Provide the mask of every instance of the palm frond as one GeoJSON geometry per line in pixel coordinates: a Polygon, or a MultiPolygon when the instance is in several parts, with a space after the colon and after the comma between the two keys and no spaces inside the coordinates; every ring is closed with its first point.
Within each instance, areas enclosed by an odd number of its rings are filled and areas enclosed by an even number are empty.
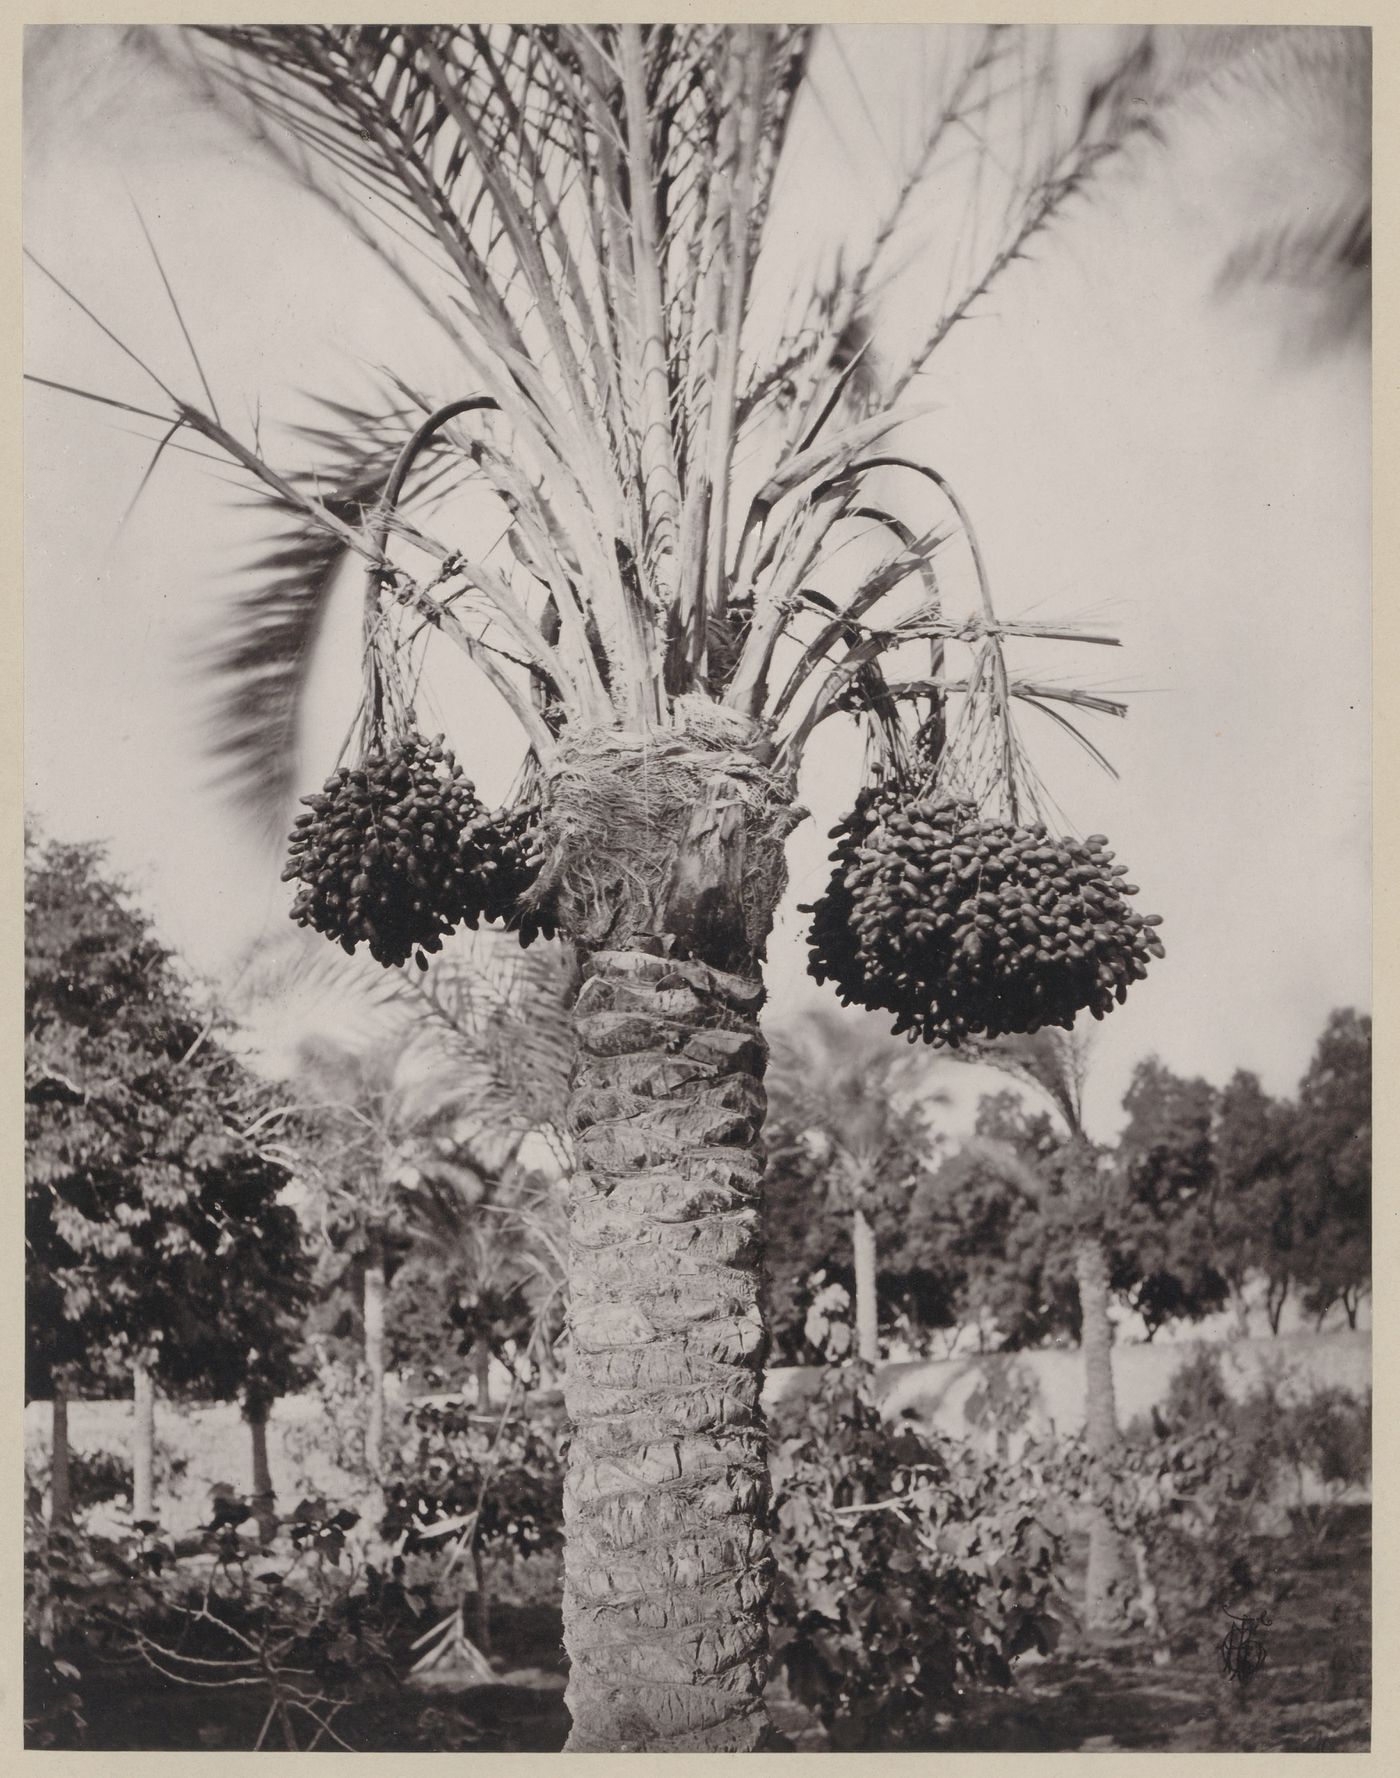
{"type": "MultiPolygon", "coordinates": [[[[454,355],[412,407],[439,416],[466,393],[495,406],[492,423],[441,431],[433,443],[444,478],[474,478],[500,501],[502,528],[488,547],[451,550],[428,534],[422,513],[375,507],[391,448],[374,415],[344,409],[300,439],[316,470],[283,477],[212,417],[179,402],[163,422],[197,432],[261,485],[275,527],[205,664],[213,673],[226,788],[285,820],[304,677],[342,564],[357,553],[371,566],[367,644],[415,649],[435,629],[476,661],[546,759],[564,726],[646,729],[674,720],[675,701],[698,690],[755,719],[782,717],[792,764],[809,732],[854,689],[887,756],[907,746],[902,708],[921,682],[931,707],[959,680],[943,672],[948,620],[937,607],[929,563],[949,531],[900,512],[885,487],[895,468],[915,469],[949,498],[983,574],[966,516],[937,473],[887,450],[887,434],[925,410],[896,399],[947,332],[1132,132],[1142,35],[1076,109],[1054,67],[1054,36],[1003,28],[952,33],[935,80],[911,79],[916,115],[891,126],[866,102],[842,41],[804,27],[408,25],[213,26],[197,31],[207,91],[220,91],[279,166],[337,212],[438,324],[454,355]],[[863,106],[861,129],[888,160],[889,190],[863,241],[826,257],[810,289],[793,291],[774,339],[763,309],[763,280],[790,281],[767,255],[772,215],[830,76],[863,106]],[[946,236],[944,298],[929,284],[933,332],[911,346],[887,337],[883,307],[933,235],[946,236]],[[881,522],[900,545],[830,610],[814,641],[802,641],[854,521],[881,522]],[[928,680],[892,682],[882,656],[916,640],[933,655],[928,680]],[[425,548],[441,568],[422,584],[388,561],[387,541],[425,548]],[[879,601],[902,599],[914,575],[926,582],[919,622],[880,620],[879,601]],[[768,696],[775,659],[795,640],[798,663],[768,696]]],[[[1008,675],[988,606],[963,698],[1001,750],[1001,773],[1016,800],[1011,698],[1031,694],[1008,675]]]]}
{"type": "MultiPolygon", "coordinates": [[[[352,553],[342,538],[309,521],[303,506],[272,489],[262,489],[256,499],[273,523],[265,544],[240,573],[241,586],[215,635],[197,651],[193,664],[210,684],[209,737],[220,766],[215,779],[273,837],[280,839],[289,819],[299,778],[301,713],[311,661],[339,578],[352,553]]],[[[407,415],[350,410],[342,403],[330,410],[339,423],[333,428],[305,428],[304,441],[316,454],[317,468],[301,479],[333,516],[357,530],[374,508],[399,451],[407,415]]]]}
{"type": "Polygon", "coordinates": [[[962,1062],[991,1065],[1038,1091],[1054,1105],[1071,1137],[1083,1137],[1083,1091],[1089,1063],[1090,1039],[1086,1033],[1046,1027],[1037,1032],[971,1042],[956,1055],[962,1062]]]}

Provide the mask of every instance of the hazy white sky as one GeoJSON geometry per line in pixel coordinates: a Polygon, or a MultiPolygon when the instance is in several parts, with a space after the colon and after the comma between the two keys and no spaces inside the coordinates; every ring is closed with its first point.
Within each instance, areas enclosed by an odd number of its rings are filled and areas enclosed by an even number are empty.
{"type": "MultiPolygon", "coordinates": [[[[1114,783],[1028,714],[1023,731],[1058,802],[1076,829],[1106,831],[1142,889],[1141,907],[1163,913],[1167,957],[1103,1026],[1088,1121],[1107,1135],[1133,1063],[1147,1052],[1217,1080],[1248,1066],[1274,1091],[1292,1090],[1331,1007],[1369,1004],[1369,366],[1360,352],[1307,362],[1280,355],[1278,299],[1213,300],[1210,281],[1255,188],[1237,169],[1274,154],[1267,134],[1192,117],[1167,150],[1149,149],[1068,220],[939,351],[927,393],[940,403],[921,442],[973,511],[1003,615],[1090,617],[1122,636],[1121,651],[1061,647],[1047,671],[1132,692],[1130,717],[1092,731],[1122,773],[1114,783]]],[[[187,657],[217,615],[256,523],[200,461],[168,452],[133,514],[121,523],[151,454],[118,416],[36,388],[26,406],[27,802],[55,835],[107,838],[173,943],[213,971],[286,925],[279,859],[258,851],[208,789],[187,657]]],[[[30,129],[25,226],[30,247],[183,390],[197,389],[131,205],[134,196],[158,243],[227,421],[242,425],[253,408],[286,412],[301,388],[352,387],[356,358],[413,372],[423,352],[379,272],[345,247],[333,224],[262,168],[257,153],[139,85],[104,124],[68,75],[30,129]]],[[[792,884],[770,951],[774,1018],[823,993],[805,978],[800,903],[821,891],[829,827],[850,801],[856,765],[836,734],[812,755],[803,797],[815,815],[791,841],[792,884]]],[[[26,368],[138,402],[148,393],[137,370],[36,277],[26,308],[26,368]]],[[[319,667],[307,747],[307,787],[324,775],[356,698],[353,607],[346,601],[319,667]]],[[[869,178],[841,169],[843,144],[807,164],[793,196],[797,251],[871,211],[869,178]]],[[[897,82],[917,34],[865,30],[852,53],[876,84],[897,82]]],[[[503,790],[515,761],[468,718],[469,768],[487,792],[503,790]]]]}

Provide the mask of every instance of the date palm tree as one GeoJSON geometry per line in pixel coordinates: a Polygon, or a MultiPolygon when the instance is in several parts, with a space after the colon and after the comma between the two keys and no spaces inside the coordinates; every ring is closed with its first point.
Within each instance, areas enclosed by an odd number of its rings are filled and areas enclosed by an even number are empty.
{"type": "Polygon", "coordinates": [[[544,859],[531,895],[580,957],[573,1084],[565,1619],[573,1750],[751,1750],[766,1744],[767,1467],[759,1399],[766,1335],[761,1312],[764,957],[809,739],[829,719],[859,724],[872,772],[935,758],[943,734],[961,734],[975,792],[1015,811],[1016,702],[1068,726],[1067,708],[1120,706],[1012,674],[1003,655],[1008,635],[1077,635],[1070,627],[999,622],[965,510],[937,468],[900,442],[924,408],[912,398],[938,349],[1133,133],[1141,37],[1118,38],[1092,87],[1060,66],[1054,34],[997,28],[948,33],[937,57],[910,63],[912,105],[878,119],[851,71],[848,40],[802,27],[214,27],[192,38],[199,79],[391,274],[440,350],[430,387],[391,369],[376,407],[327,404],[322,423],[282,435],[227,426],[197,364],[201,395],[187,400],[150,369],[159,401],[116,404],[161,426],[162,448],[214,450],[265,499],[277,533],[212,658],[230,787],[284,819],[305,669],[340,568],[357,559],[365,571],[363,736],[408,715],[424,648],[457,648],[517,727],[527,757],[516,807],[534,811],[544,859]],[[802,268],[776,223],[836,110],[859,122],[878,202],[841,252],[802,268]]]}
{"type": "MultiPolygon", "coordinates": [[[[1033,1090],[1054,1109],[1062,1129],[1064,1176],[1063,1213],[1068,1218],[1081,1320],[1080,1344],[1084,1362],[1086,1446],[1100,1464],[1110,1462],[1120,1434],[1112,1360],[1112,1326],[1109,1314],[1109,1259],[1106,1246],[1104,1186],[1097,1150],[1084,1129],[1082,1108],[1089,1049],[1084,1033],[1045,1029],[1033,1035],[1009,1037],[967,1050],[967,1059],[991,1064],[1033,1090]]],[[[1115,1595],[1123,1580],[1122,1544],[1106,1513],[1098,1506],[1090,1507],[1090,1543],[1085,1595],[1085,1622],[1092,1629],[1103,1629],[1113,1621],[1115,1595]]],[[[979,1155],[1035,1203],[1046,1203],[1046,1184],[1037,1170],[1005,1143],[978,1138],[979,1155]]]]}
{"type": "Polygon", "coordinates": [[[925,1116],[932,1097],[926,1086],[921,1096],[914,1059],[879,1028],[823,1008],[813,1009],[775,1041],[769,1093],[772,1115],[788,1135],[815,1153],[837,1208],[851,1218],[856,1348],[862,1363],[879,1363],[877,1240],[872,1216],[881,1197],[911,1195],[919,1165],[927,1156],[928,1134],[925,1116]]]}
{"type": "Polygon", "coordinates": [[[298,1118],[306,1137],[298,1146],[298,1171],[329,1239],[356,1252],[362,1268],[363,1353],[368,1382],[365,1465],[372,1480],[380,1476],[385,1425],[386,1347],[385,1343],[386,1265],[391,1239],[404,1228],[406,1189],[436,1134],[448,1134],[466,1108],[460,1081],[441,1072],[426,1075],[412,1067],[407,1046],[365,1052],[320,1037],[302,1043],[298,1060],[298,1118]]]}

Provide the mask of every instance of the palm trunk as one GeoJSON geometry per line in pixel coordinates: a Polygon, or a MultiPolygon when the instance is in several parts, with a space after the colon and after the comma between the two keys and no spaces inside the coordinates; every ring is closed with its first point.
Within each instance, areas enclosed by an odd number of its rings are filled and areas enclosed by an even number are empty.
{"type": "Polygon", "coordinates": [[[149,1359],[144,1355],[135,1360],[133,1367],[133,1479],[132,1512],[134,1521],[155,1522],[154,1493],[154,1382],[149,1359]]]}
{"type": "Polygon", "coordinates": [[[61,1372],[55,1372],[52,1384],[52,1419],[49,1524],[54,1528],[66,1525],[71,1521],[72,1505],[67,1380],[61,1372]]]}
{"type": "MultiPolygon", "coordinates": [[[[1113,1377],[1106,1260],[1099,1239],[1087,1235],[1076,1244],[1075,1271],[1081,1306],[1081,1341],[1085,1370],[1085,1426],[1087,1446],[1092,1456],[1106,1464],[1119,1438],[1113,1377]]],[[[1096,1505],[1091,1508],[1089,1562],[1086,1582],[1085,1623],[1091,1630],[1105,1627],[1112,1617],[1112,1592],[1122,1573],[1121,1545],[1104,1510],[1096,1505]]]]}
{"type": "Polygon", "coordinates": [[[564,1637],[572,1665],[566,1701],[574,1721],[568,1751],[754,1751],[764,1745],[769,1538],[763,1519],[769,1482],[759,1400],[766,1339],[759,1305],[762,1161],[755,1148],[766,1104],[760,1080],[766,1054],[756,1019],[764,990],[756,979],[632,950],[594,953],[574,1011],[580,1051],[570,1104],[578,1164],[572,1187],[570,1347],[565,1395],[573,1426],[566,1481],[564,1637]]]}
{"type": "Polygon", "coordinates": [[[266,1544],[273,1540],[277,1528],[274,1489],[269,1464],[267,1438],[268,1403],[250,1400],[246,1408],[251,1440],[252,1501],[261,1541],[266,1544]]]}
{"type": "Polygon", "coordinates": [[[375,1228],[369,1232],[364,1281],[364,1348],[369,1390],[368,1411],[365,1440],[366,1467],[371,1477],[377,1478],[381,1471],[385,1414],[384,1322],[385,1280],[382,1234],[375,1228]]]}
{"type": "Polygon", "coordinates": [[[857,1207],[853,1214],[853,1241],[857,1351],[861,1361],[873,1366],[879,1361],[878,1318],[876,1272],[876,1248],[874,1232],[863,1210],[857,1207]]]}

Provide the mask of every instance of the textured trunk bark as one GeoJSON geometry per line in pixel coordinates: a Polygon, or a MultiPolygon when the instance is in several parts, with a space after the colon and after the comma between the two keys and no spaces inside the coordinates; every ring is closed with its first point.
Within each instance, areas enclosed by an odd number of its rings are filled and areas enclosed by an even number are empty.
{"type": "Polygon", "coordinates": [[[874,1232],[863,1210],[856,1208],[853,1214],[853,1243],[857,1348],[859,1359],[873,1366],[879,1361],[876,1249],[874,1232]]]}
{"type": "Polygon", "coordinates": [[[570,1346],[565,1394],[573,1426],[565,1490],[565,1641],[572,1664],[566,1701],[574,1721],[568,1751],[756,1750],[765,1744],[769,1543],[763,1517],[769,1488],[759,1392],[766,1339],[759,1305],[762,1161],[755,1148],[766,1105],[761,1079],[766,1054],[756,1019],[764,990],[754,977],[635,950],[599,951],[590,958],[574,1013],[580,1048],[570,1107],[578,1160],[572,1188],[570,1346]]]}
{"type": "Polygon", "coordinates": [[[364,1281],[364,1345],[369,1394],[365,1442],[366,1467],[372,1477],[378,1478],[381,1472],[385,1411],[384,1323],[385,1279],[382,1236],[376,1231],[370,1231],[364,1281]]]}
{"type": "Polygon", "coordinates": [[[132,1511],[134,1521],[155,1521],[154,1492],[154,1381],[149,1361],[143,1357],[135,1361],[133,1367],[133,1480],[132,1511]]]}
{"type": "Polygon", "coordinates": [[[50,1508],[49,1521],[52,1528],[66,1525],[71,1521],[72,1509],[70,1447],[69,1442],[67,1380],[61,1375],[55,1375],[52,1387],[52,1414],[50,1508]]]}
{"type": "Polygon", "coordinates": [[[246,1408],[251,1440],[252,1503],[261,1541],[266,1545],[276,1534],[275,1494],[269,1465],[267,1437],[268,1404],[250,1402],[246,1408]]]}
{"type": "MultiPolygon", "coordinates": [[[[1095,1458],[1108,1459],[1117,1441],[1118,1431],[1108,1308],[1107,1266],[1100,1241],[1086,1236],[1076,1245],[1075,1270],[1081,1305],[1081,1343],[1085,1368],[1086,1399],[1085,1412],[1086,1444],[1095,1458]]],[[[1085,1622],[1092,1629],[1104,1628],[1112,1619],[1112,1591],[1122,1576],[1123,1563],[1120,1542],[1103,1510],[1091,1508],[1089,1562],[1086,1583],[1085,1622]]]]}

